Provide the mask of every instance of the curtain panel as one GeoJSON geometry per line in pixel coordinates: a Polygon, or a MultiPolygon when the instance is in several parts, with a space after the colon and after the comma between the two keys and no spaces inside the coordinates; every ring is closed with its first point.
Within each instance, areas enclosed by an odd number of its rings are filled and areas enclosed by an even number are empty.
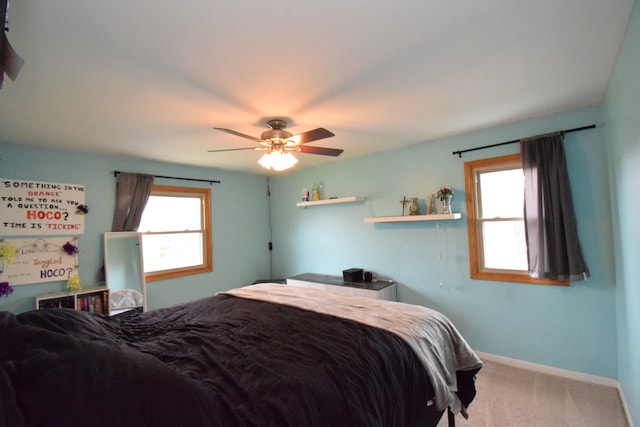
{"type": "Polygon", "coordinates": [[[520,143],[521,159],[525,177],[525,228],[528,251],[529,276],[540,279],[565,280],[586,280],[590,273],[584,258],[577,231],[577,224],[573,206],[571,189],[563,144],[564,136],[563,131],[550,134],[522,139],[520,143]]]}
{"type": "Polygon", "coordinates": [[[116,207],[112,227],[112,231],[116,232],[127,231],[136,231],[140,223],[143,211],[151,193],[154,177],[153,175],[126,173],[122,171],[119,175],[119,179],[116,190],[116,207]]]}
{"type": "MultiPolygon", "coordinates": [[[[0,29],[0,87],[1,89],[5,73],[13,82],[17,77],[19,72],[25,61],[15,52],[6,35],[6,31],[0,29]]],[[[4,30],[5,22],[4,23],[5,16],[4,9],[6,6],[6,2],[2,1],[0,4],[0,12],[2,27],[4,30]]]]}

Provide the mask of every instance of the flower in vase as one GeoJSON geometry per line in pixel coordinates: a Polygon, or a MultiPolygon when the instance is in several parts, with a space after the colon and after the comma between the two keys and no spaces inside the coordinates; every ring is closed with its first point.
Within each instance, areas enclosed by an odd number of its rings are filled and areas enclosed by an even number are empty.
{"type": "Polygon", "coordinates": [[[437,195],[442,201],[445,198],[452,198],[454,194],[454,192],[452,188],[446,187],[442,187],[442,188],[438,190],[437,195]]]}

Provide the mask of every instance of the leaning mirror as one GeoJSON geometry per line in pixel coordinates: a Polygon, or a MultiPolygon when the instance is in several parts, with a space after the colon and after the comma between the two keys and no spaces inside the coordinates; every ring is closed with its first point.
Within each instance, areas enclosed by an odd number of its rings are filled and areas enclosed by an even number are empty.
{"type": "Polygon", "coordinates": [[[104,236],[105,279],[110,291],[110,315],[122,315],[146,311],[146,292],[143,263],[141,234],[137,232],[106,232],[104,236]]]}

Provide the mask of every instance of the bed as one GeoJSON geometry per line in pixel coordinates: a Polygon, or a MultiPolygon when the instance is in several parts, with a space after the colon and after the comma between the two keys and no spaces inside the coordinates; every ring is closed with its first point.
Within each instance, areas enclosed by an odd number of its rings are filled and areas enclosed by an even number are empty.
{"type": "Polygon", "coordinates": [[[464,412],[475,396],[474,378],[483,365],[448,319],[437,311],[401,303],[335,295],[329,292],[278,284],[257,284],[187,303],[126,317],[109,317],[68,309],[46,309],[17,314],[0,312],[0,425],[15,426],[305,426],[435,426],[447,408],[464,412]]]}

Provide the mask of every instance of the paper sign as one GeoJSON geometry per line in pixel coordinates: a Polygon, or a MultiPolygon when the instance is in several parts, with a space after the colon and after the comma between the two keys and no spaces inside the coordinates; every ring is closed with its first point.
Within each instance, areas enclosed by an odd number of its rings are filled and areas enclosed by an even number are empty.
{"type": "Polygon", "coordinates": [[[84,205],[85,190],[83,185],[8,179],[0,179],[0,236],[37,235],[73,235],[84,234],[84,212],[78,210],[79,205],[84,205]]]}
{"type": "Polygon", "coordinates": [[[15,254],[9,262],[0,256],[0,281],[7,282],[12,286],[16,285],[55,281],[66,281],[72,276],[78,274],[78,263],[77,254],[70,255],[64,251],[63,246],[68,242],[77,247],[77,238],[71,237],[55,237],[53,238],[27,239],[0,239],[0,246],[7,244],[13,246],[16,250],[15,254]]]}

